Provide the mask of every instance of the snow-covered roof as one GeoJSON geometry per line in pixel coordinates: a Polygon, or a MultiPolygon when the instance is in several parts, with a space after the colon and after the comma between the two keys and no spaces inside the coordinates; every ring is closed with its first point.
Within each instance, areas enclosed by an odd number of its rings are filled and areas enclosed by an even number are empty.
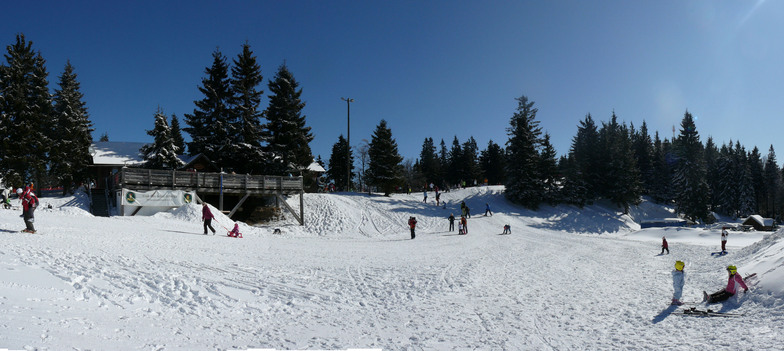
{"type": "Polygon", "coordinates": [[[326,171],[321,165],[314,161],[309,165],[307,169],[310,171],[317,172],[326,172],[326,171]]]}
{"type": "Polygon", "coordinates": [[[745,222],[751,219],[762,225],[760,226],[771,227],[774,225],[774,220],[771,218],[763,218],[762,216],[758,215],[750,215],[745,222]]]}
{"type": "Polygon", "coordinates": [[[118,166],[139,164],[144,162],[139,150],[147,143],[135,142],[94,142],[92,146],[93,150],[92,156],[94,165],[98,165],[109,166],[114,165],[118,166]]]}

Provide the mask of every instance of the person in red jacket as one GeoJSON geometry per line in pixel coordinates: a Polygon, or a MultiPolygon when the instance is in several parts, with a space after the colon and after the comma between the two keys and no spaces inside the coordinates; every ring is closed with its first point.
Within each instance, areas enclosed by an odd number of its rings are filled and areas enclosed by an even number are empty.
{"type": "Polygon", "coordinates": [[[416,218],[412,216],[409,219],[408,224],[410,228],[411,234],[411,238],[412,240],[415,239],[415,230],[417,222],[416,218]]]}
{"type": "Polygon", "coordinates": [[[203,225],[204,229],[204,235],[208,234],[207,230],[208,226],[214,235],[216,231],[211,225],[211,222],[214,217],[209,208],[207,203],[205,201],[203,204],[202,215],[203,213],[202,219],[204,223],[203,225]]]}
{"type": "Polygon", "coordinates": [[[748,291],[748,287],[747,286],[740,275],[741,274],[737,274],[737,268],[733,265],[729,265],[727,269],[729,276],[727,286],[723,289],[715,293],[708,295],[707,292],[703,291],[704,297],[704,301],[708,303],[712,303],[721,302],[726,300],[735,295],[737,290],[737,286],[739,285],[744,289],[744,293],[748,291]]]}
{"type": "Polygon", "coordinates": [[[662,250],[660,254],[661,255],[663,255],[665,250],[667,251],[667,255],[668,254],[670,253],[668,247],[668,243],[665,237],[663,235],[662,240],[662,250]]]}
{"type": "Polygon", "coordinates": [[[20,196],[23,208],[23,218],[27,228],[21,231],[31,233],[36,233],[36,231],[33,224],[34,220],[34,210],[39,206],[39,201],[37,197],[29,186],[23,193],[19,188],[16,193],[20,196]]]}

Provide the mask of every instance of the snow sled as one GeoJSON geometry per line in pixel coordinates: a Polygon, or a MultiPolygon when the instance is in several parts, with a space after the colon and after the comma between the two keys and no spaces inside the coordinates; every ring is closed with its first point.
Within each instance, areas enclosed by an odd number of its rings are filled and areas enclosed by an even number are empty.
{"type": "Polygon", "coordinates": [[[241,238],[243,238],[242,233],[238,232],[237,233],[229,232],[226,234],[230,237],[241,238]]]}

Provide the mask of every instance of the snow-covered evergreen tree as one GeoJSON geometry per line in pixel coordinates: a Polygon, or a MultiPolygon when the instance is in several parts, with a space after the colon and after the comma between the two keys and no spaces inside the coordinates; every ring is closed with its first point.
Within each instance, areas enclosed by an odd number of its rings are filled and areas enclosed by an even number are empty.
{"type": "Polygon", "coordinates": [[[265,131],[262,127],[262,113],[260,109],[261,98],[264,92],[258,88],[264,80],[256,58],[250,48],[249,44],[242,45],[242,51],[233,62],[231,83],[234,101],[234,108],[236,116],[236,135],[232,135],[232,154],[234,158],[232,162],[232,167],[239,172],[246,173],[260,173],[264,172],[265,155],[262,144],[267,140],[265,131]]]}
{"type": "Polygon", "coordinates": [[[754,192],[754,213],[758,213],[766,217],[770,215],[764,209],[765,196],[766,192],[765,191],[764,164],[762,160],[762,156],[758,147],[755,146],[748,157],[749,167],[751,175],[754,192]]]}
{"type": "Polygon", "coordinates": [[[534,102],[530,102],[526,96],[517,97],[518,106],[510,121],[510,126],[507,130],[510,139],[506,142],[507,158],[507,176],[505,196],[512,202],[520,204],[530,209],[537,209],[544,196],[544,188],[541,174],[539,148],[541,144],[541,136],[542,132],[536,117],[537,109],[533,107],[534,102]]]}
{"type": "Polygon", "coordinates": [[[52,134],[52,142],[50,154],[50,171],[52,178],[57,180],[62,187],[64,194],[71,191],[72,185],[88,179],[88,167],[90,159],[89,149],[92,143],[92,126],[87,110],[73,66],[68,62],[65,67],[63,74],[59,77],[59,89],[55,90],[54,99],[54,111],[55,127],[52,134]]]}
{"type": "Polygon", "coordinates": [[[402,185],[403,179],[403,167],[401,163],[403,159],[398,152],[398,147],[395,141],[392,137],[392,131],[387,126],[387,122],[382,119],[373,134],[368,150],[369,162],[367,171],[368,185],[375,186],[387,196],[394,191],[396,186],[402,185]]]}
{"type": "Polygon", "coordinates": [[[633,150],[640,176],[641,184],[641,190],[642,194],[650,194],[652,186],[654,182],[654,172],[653,167],[654,161],[653,157],[654,153],[654,146],[648,131],[647,124],[644,120],[638,133],[633,131],[633,150]]]}
{"type": "Polygon", "coordinates": [[[549,133],[545,133],[542,142],[539,167],[544,188],[544,196],[543,200],[547,202],[551,205],[555,205],[561,201],[560,196],[560,188],[561,178],[556,158],[557,154],[550,141],[550,137],[549,133]]]}
{"type": "Polygon", "coordinates": [[[780,195],[782,179],[780,169],[777,163],[776,155],[773,146],[771,144],[765,164],[764,172],[766,193],[766,205],[767,213],[770,218],[779,218],[781,215],[781,207],[782,207],[780,195]]]}
{"type": "Polygon", "coordinates": [[[273,95],[269,95],[269,106],[266,112],[267,123],[266,129],[269,133],[269,141],[266,149],[272,157],[268,173],[281,175],[307,167],[312,162],[313,158],[309,144],[313,139],[311,128],[306,126],[306,120],[302,112],[305,104],[301,99],[302,89],[284,63],[279,68],[273,80],[269,81],[268,88],[273,95]]]}
{"type": "Polygon", "coordinates": [[[49,160],[48,155],[52,128],[55,124],[53,119],[51,95],[49,91],[45,61],[41,55],[32,49],[32,42],[27,41],[22,33],[16,36],[16,43],[8,46],[5,56],[7,65],[3,70],[3,78],[0,93],[3,97],[0,115],[0,132],[3,137],[0,155],[0,175],[7,184],[20,184],[35,181],[40,188],[45,185],[40,183],[46,178],[49,160]]]}
{"type": "Polygon", "coordinates": [[[471,136],[462,146],[461,161],[460,160],[461,168],[461,178],[473,185],[475,181],[479,182],[479,177],[481,177],[481,171],[478,162],[478,156],[479,150],[475,139],[471,136]]]}
{"type": "Polygon", "coordinates": [[[237,135],[236,127],[236,118],[233,108],[233,99],[226,60],[220,51],[216,50],[213,54],[213,64],[204,70],[208,77],[203,78],[199,90],[204,96],[201,100],[193,101],[196,106],[192,114],[184,114],[188,127],[183,129],[190,134],[192,140],[188,145],[188,150],[191,155],[202,153],[218,165],[222,167],[230,165],[233,136],[237,135]]]}
{"type": "Polygon", "coordinates": [[[700,220],[707,221],[709,213],[708,206],[710,195],[710,190],[705,179],[705,170],[703,148],[692,116],[687,110],[681,123],[681,131],[676,141],[675,148],[678,159],[675,168],[673,180],[677,210],[690,220],[695,221],[700,220]]]}
{"type": "Polygon", "coordinates": [[[624,213],[628,213],[630,206],[640,202],[641,189],[638,170],[632,147],[630,133],[625,124],[618,124],[616,114],[613,112],[610,122],[603,125],[600,131],[601,159],[600,165],[602,180],[599,195],[608,199],[618,206],[624,209],[624,213]]]}
{"type": "Polygon", "coordinates": [[[672,172],[677,159],[672,152],[672,148],[670,143],[667,139],[661,140],[657,131],[655,132],[654,143],[653,169],[654,176],[650,194],[654,201],[658,203],[671,203],[674,199],[674,194],[672,184],[672,172]]]}
{"type": "Polygon", "coordinates": [[[436,148],[432,138],[425,138],[419,158],[418,167],[424,178],[424,183],[433,183],[438,185],[442,185],[441,172],[441,167],[440,162],[436,153],[436,148]]]}
{"type": "Polygon", "coordinates": [[[145,167],[156,169],[177,169],[185,164],[177,156],[179,151],[175,144],[167,119],[160,106],[154,115],[154,128],[151,130],[147,130],[147,134],[154,138],[154,143],[147,144],[140,149],[142,155],[145,162],[145,167]]]}
{"type": "Polygon", "coordinates": [[[465,180],[462,176],[462,163],[461,165],[462,155],[463,151],[458,139],[455,135],[452,144],[447,156],[447,163],[445,178],[447,182],[453,185],[461,185],[465,180]]]}
{"type": "Polygon", "coordinates": [[[572,199],[568,202],[578,204],[591,204],[597,198],[602,181],[601,149],[599,143],[599,134],[598,129],[591,115],[589,114],[580,122],[576,136],[572,140],[568,165],[570,169],[565,173],[566,177],[564,186],[569,194],[565,197],[572,199]]]}

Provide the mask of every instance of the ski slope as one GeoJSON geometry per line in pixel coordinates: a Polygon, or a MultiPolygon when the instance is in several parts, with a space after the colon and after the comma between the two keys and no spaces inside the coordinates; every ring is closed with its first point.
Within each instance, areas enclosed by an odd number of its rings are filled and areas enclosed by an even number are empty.
{"type": "MultiPolygon", "coordinates": [[[[240,224],[243,240],[224,236],[233,223],[215,210],[219,235],[202,235],[200,206],[193,205],[148,217],[94,217],[86,212],[83,197],[41,199],[45,208],[36,212],[37,235],[19,233],[23,225],[18,210],[0,210],[0,349],[152,350],[313,349],[381,348],[390,350],[501,349],[565,350],[570,349],[784,349],[784,298],[784,233],[731,233],[726,257],[710,256],[719,246],[718,228],[639,229],[635,221],[667,210],[646,204],[624,216],[605,206],[543,208],[535,213],[506,202],[501,187],[478,187],[442,193],[446,208],[422,201],[422,192],[387,197],[362,194],[305,194],[306,226],[297,226],[292,218],[263,228],[240,224]],[[668,306],[672,292],[670,272],[676,259],[686,261],[685,301],[698,301],[703,290],[716,291],[726,283],[725,265],[736,264],[741,275],[756,272],[761,277],[750,293],[710,308],[746,314],[736,318],[705,318],[676,315],[676,308],[668,306]],[[461,200],[471,208],[468,236],[447,231],[450,212],[459,217],[461,200]],[[409,241],[408,216],[418,219],[417,238],[409,241]],[[659,256],[661,236],[667,236],[672,254],[659,256]],[[512,235],[501,235],[504,224],[511,224],[512,235]],[[494,216],[483,216],[485,203],[489,203],[494,216]]],[[[297,197],[289,205],[299,206],[297,197]]]]}

